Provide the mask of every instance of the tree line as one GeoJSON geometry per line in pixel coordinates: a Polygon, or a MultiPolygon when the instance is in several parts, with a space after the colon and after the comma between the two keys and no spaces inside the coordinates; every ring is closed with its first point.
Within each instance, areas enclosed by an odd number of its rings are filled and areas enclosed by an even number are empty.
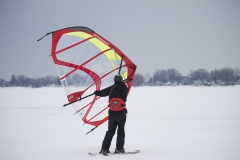
{"type": "Polygon", "coordinates": [[[236,85],[240,84],[240,69],[238,68],[231,68],[225,67],[221,69],[215,69],[209,72],[205,69],[202,68],[197,70],[191,70],[189,74],[187,76],[183,76],[177,69],[173,68],[162,70],[164,69],[156,69],[152,76],[148,74],[146,75],[145,76],[139,73],[136,74],[135,77],[133,84],[135,86],[164,86],[169,85],[173,86],[178,85],[185,85],[206,86],[221,86],[236,85]]]}
{"type": "MultiPolygon", "coordinates": [[[[240,68],[231,68],[225,67],[221,69],[215,69],[209,72],[205,69],[202,68],[197,70],[191,70],[187,76],[183,76],[178,70],[174,68],[166,69],[156,69],[152,75],[148,74],[144,75],[140,73],[136,73],[135,78],[133,82],[133,86],[168,86],[183,85],[206,86],[217,86],[240,85],[240,68]]],[[[36,88],[46,86],[61,86],[61,82],[57,76],[48,76],[40,78],[29,78],[24,75],[17,75],[19,76],[12,75],[10,82],[0,79],[0,87],[9,87],[14,86],[29,87],[36,88]]],[[[82,77],[79,75],[77,75],[72,77],[71,81],[69,81],[69,85],[76,85],[82,77]]]]}
{"type": "Polygon", "coordinates": [[[11,77],[11,80],[9,82],[2,79],[0,79],[0,87],[8,87],[15,86],[28,87],[37,88],[45,86],[60,86],[61,84],[61,83],[58,77],[54,76],[48,76],[40,78],[31,78],[24,76],[26,75],[21,75],[15,76],[14,73],[11,77]]]}

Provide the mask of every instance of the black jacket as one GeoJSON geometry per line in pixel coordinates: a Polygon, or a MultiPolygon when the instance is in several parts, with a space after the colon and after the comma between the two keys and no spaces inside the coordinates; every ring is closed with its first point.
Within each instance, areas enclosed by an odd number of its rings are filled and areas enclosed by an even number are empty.
{"type": "MultiPolygon", "coordinates": [[[[95,91],[95,95],[102,97],[109,96],[109,101],[112,98],[119,98],[123,100],[125,103],[127,100],[128,89],[127,87],[124,83],[116,81],[114,84],[114,85],[111,86],[99,91],[95,91]]],[[[125,113],[125,114],[127,113],[127,109],[126,108],[120,111],[113,111],[109,110],[109,114],[116,112],[118,112],[118,114],[125,113]]]]}

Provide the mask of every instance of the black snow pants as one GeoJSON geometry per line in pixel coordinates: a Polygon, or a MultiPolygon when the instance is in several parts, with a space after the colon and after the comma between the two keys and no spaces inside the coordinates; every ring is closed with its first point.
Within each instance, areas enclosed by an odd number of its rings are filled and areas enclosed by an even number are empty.
{"type": "Polygon", "coordinates": [[[116,131],[117,126],[118,127],[117,132],[117,136],[116,149],[121,150],[119,149],[124,149],[125,137],[125,130],[126,114],[109,114],[108,129],[108,130],[105,135],[102,145],[102,149],[107,150],[109,150],[111,143],[113,137],[116,131]]]}

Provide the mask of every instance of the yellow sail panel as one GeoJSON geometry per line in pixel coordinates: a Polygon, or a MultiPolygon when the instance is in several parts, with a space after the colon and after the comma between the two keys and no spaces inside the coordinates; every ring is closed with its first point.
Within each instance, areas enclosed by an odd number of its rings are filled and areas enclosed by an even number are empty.
{"type": "MultiPolygon", "coordinates": [[[[118,67],[119,66],[117,66],[112,62],[116,60],[121,60],[121,57],[117,54],[116,54],[114,50],[110,50],[104,53],[107,58],[108,58],[114,69],[118,67]]],[[[109,49],[111,48],[103,42],[97,38],[93,37],[95,38],[89,39],[89,43],[90,42],[93,44],[102,51],[109,49]]],[[[93,36],[89,34],[84,32],[69,32],[71,33],[66,33],[66,35],[75,36],[85,39],[91,38],[93,36]]],[[[116,73],[117,75],[117,70],[116,73]]]]}
{"type": "Polygon", "coordinates": [[[70,35],[80,37],[84,39],[86,39],[91,37],[93,36],[84,32],[70,32],[65,34],[66,35],[70,35]]]}
{"type": "MultiPolygon", "coordinates": [[[[88,40],[96,46],[102,51],[109,49],[110,49],[110,47],[97,38],[91,38],[93,39],[88,40]]],[[[65,34],[68,35],[80,37],[84,39],[86,39],[91,37],[93,36],[89,34],[84,32],[72,32],[65,34]]],[[[121,57],[117,54],[115,54],[113,50],[109,50],[111,51],[108,51],[104,53],[109,60],[121,60],[121,57]]]]}
{"type": "MultiPolygon", "coordinates": [[[[108,46],[104,43],[98,39],[97,38],[93,38],[88,41],[92,43],[102,51],[109,49],[110,47],[108,46]]],[[[93,36],[84,32],[71,32],[66,34],[67,35],[75,36],[85,39],[90,38],[93,36]]]]}
{"type": "Polygon", "coordinates": [[[123,79],[126,79],[128,76],[128,72],[127,71],[122,74],[123,79]]]}
{"type": "Polygon", "coordinates": [[[111,50],[107,52],[105,52],[105,54],[109,60],[121,60],[121,57],[117,54],[113,51],[115,50],[111,50]]]}
{"type": "Polygon", "coordinates": [[[95,45],[102,51],[109,49],[111,48],[104,43],[98,39],[97,38],[93,38],[93,39],[88,40],[93,43],[95,45]]]}

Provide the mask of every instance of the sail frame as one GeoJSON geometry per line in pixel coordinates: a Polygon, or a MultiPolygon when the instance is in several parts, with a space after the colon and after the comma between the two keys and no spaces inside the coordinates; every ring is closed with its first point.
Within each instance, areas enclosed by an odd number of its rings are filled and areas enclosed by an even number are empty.
{"type": "MultiPolygon", "coordinates": [[[[125,73],[122,74],[130,91],[135,74],[136,69],[136,65],[120,50],[114,45],[106,39],[94,31],[87,27],[79,26],[75,26],[77,27],[72,27],[66,28],[52,32],[52,48],[51,53],[54,63],[58,66],[66,66],[72,69],[66,73],[62,76],[59,72],[60,81],[65,83],[66,78],[76,71],[80,71],[84,72],[89,75],[93,79],[93,83],[88,86],[83,90],[80,90],[73,93],[68,93],[70,92],[65,90],[68,98],[69,102],[71,102],[77,99],[83,95],[88,89],[94,85],[96,86],[95,90],[101,90],[101,79],[114,72],[118,73],[117,71],[121,68],[127,68],[125,73]],[[58,55],[68,50],[86,42],[90,42],[98,48],[101,51],[83,63],[81,64],[76,64],[64,61],[65,60],[60,59],[58,55]],[[121,61],[124,56],[124,64],[121,66],[117,66],[112,62],[113,69],[110,71],[100,76],[85,66],[99,56],[104,55],[108,58],[110,62],[117,60],[121,61]],[[77,42],[60,49],[57,48],[60,40],[64,35],[70,36],[74,36],[79,37],[83,40],[78,41],[77,42]]],[[[94,121],[96,120],[92,120],[102,112],[108,108],[107,106],[105,107],[99,112],[89,118],[88,116],[94,104],[100,97],[94,96],[93,100],[88,104],[76,110],[76,114],[82,110],[88,108],[82,119],[84,123],[89,125],[98,126],[102,124],[108,120],[108,116],[107,116],[100,120],[94,121]]]]}

